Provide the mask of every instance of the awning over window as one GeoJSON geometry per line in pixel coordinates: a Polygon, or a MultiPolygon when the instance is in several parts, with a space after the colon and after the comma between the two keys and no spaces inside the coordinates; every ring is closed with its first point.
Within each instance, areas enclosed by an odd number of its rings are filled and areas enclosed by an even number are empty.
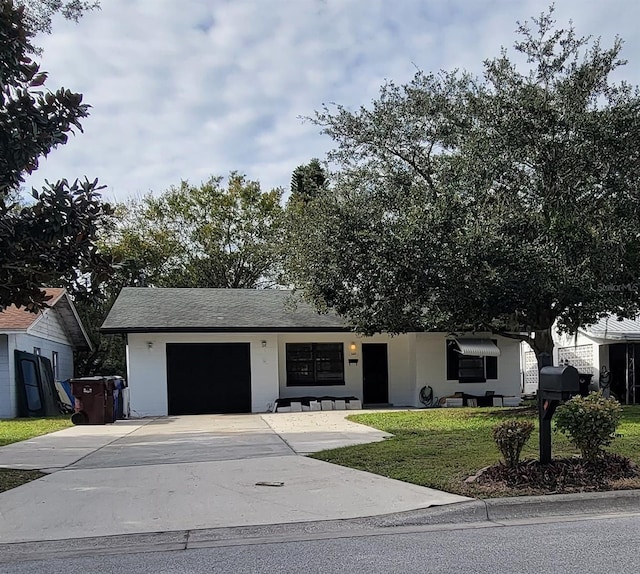
{"type": "Polygon", "coordinates": [[[478,356],[487,356],[496,357],[500,356],[501,352],[497,345],[492,340],[487,339],[456,338],[455,340],[457,347],[456,351],[463,355],[478,356]]]}

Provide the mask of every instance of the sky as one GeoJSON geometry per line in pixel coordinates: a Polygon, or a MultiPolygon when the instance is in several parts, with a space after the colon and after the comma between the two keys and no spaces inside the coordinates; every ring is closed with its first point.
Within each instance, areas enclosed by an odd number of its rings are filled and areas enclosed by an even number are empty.
{"type": "MultiPolygon", "coordinates": [[[[48,89],[64,87],[83,94],[85,102],[92,106],[91,115],[83,121],[84,133],[78,133],[65,145],[55,149],[26,182],[26,186],[40,188],[45,180],[98,178],[108,201],[124,201],[151,192],[157,194],[185,179],[194,184],[235,171],[261,183],[263,191],[279,186],[288,191],[292,170],[315,157],[323,159],[333,142],[306,118],[326,104],[337,103],[353,109],[372,103],[386,79],[400,84],[409,82],[418,68],[428,73],[458,68],[481,74],[483,61],[514,45],[516,21],[524,21],[548,8],[549,1],[527,0],[101,0],[102,10],[87,14],[78,24],[55,18],[52,35],[37,36],[36,43],[43,49],[41,68],[49,73],[48,89]]],[[[640,39],[636,39],[640,12],[638,0],[556,0],[555,18],[564,27],[572,20],[578,34],[601,37],[604,46],[610,46],[617,34],[625,40],[622,56],[630,61],[616,76],[640,85],[640,39]]]]}

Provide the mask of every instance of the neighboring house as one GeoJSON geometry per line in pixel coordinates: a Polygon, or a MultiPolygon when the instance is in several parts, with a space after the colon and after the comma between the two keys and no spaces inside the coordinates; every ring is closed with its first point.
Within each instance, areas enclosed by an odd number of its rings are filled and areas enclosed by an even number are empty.
{"type": "MultiPolygon", "coordinates": [[[[606,392],[610,392],[624,404],[640,404],[640,318],[620,320],[615,314],[600,320],[596,323],[579,329],[575,335],[559,334],[554,330],[554,365],[572,365],[581,373],[592,375],[592,388],[601,388],[606,392]]],[[[528,393],[537,391],[538,373],[535,355],[528,345],[523,344],[521,354],[523,390],[528,393]]]]}
{"type": "Polygon", "coordinates": [[[24,309],[11,306],[0,312],[0,418],[12,418],[18,416],[18,389],[16,380],[15,351],[21,351],[42,356],[50,360],[55,380],[66,380],[74,375],[73,351],[90,348],[90,342],[71,300],[65,290],[61,288],[44,289],[51,298],[47,302],[49,307],[38,313],[32,313],[24,309]]]}
{"type": "Polygon", "coordinates": [[[101,329],[105,333],[124,333],[127,338],[127,375],[133,416],[192,414],[224,412],[264,412],[278,399],[312,396],[357,397],[365,404],[392,404],[398,406],[420,406],[419,391],[428,384],[440,398],[458,392],[479,396],[491,393],[513,396],[520,394],[519,365],[519,342],[486,334],[465,335],[457,338],[443,333],[421,332],[392,336],[385,334],[363,337],[351,332],[337,315],[319,313],[288,290],[124,288],[119,295],[101,329]]]}

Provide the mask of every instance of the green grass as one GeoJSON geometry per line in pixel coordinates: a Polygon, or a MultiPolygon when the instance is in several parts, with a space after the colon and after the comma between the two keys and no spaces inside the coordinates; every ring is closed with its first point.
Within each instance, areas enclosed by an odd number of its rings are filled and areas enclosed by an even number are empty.
{"type": "Polygon", "coordinates": [[[3,446],[53,432],[59,430],[72,426],[69,415],[64,416],[40,418],[27,418],[0,420],[0,446],[3,446]]]}
{"type": "MultiPolygon", "coordinates": [[[[0,420],[0,447],[13,443],[18,442],[66,428],[72,425],[69,416],[59,417],[35,418],[29,418],[5,420],[0,420]]],[[[5,491],[44,476],[44,474],[38,471],[0,468],[0,492],[5,491]]]]}
{"type": "MultiPolygon", "coordinates": [[[[418,411],[373,413],[349,416],[350,420],[391,433],[393,437],[382,442],[336,449],[313,454],[314,458],[433,488],[464,495],[485,497],[530,494],[535,492],[515,491],[504,487],[491,490],[472,484],[465,484],[464,480],[481,469],[496,463],[501,458],[492,437],[492,426],[506,419],[524,418],[536,422],[536,430],[523,452],[522,458],[538,458],[537,414],[534,407],[514,409],[475,408],[422,410],[418,411]]],[[[627,456],[640,465],[640,407],[624,407],[624,420],[618,431],[622,436],[615,440],[610,450],[627,456]]],[[[553,457],[557,458],[579,454],[562,434],[554,432],[552,439],[553,457]]],[[[627,487],[639,487],[640,483],[627,485],[627,487]]]]}

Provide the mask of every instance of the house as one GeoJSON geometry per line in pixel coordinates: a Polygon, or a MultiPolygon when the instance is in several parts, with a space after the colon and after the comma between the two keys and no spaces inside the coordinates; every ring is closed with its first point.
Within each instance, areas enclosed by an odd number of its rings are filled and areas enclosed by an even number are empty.
{"type": "Polygon", "coordinates": [[[16,350],[49,359],[55,380],[64,380],[72,377],[74,373],[73,351],[90,348],[90,342],[71,300],[65,289],[59,288],[45,289],[47,295],[51,297],[47,302],[48,307],[38,313],[32,313],[22,308],[11,306],[0,312],[0,418],[13,418],[18,416],[19,391],[16,364],[16,350]]]}
{"type": "Polygon", "coordinates": [[[461,392],[476,396],[490,394],[519,395],[519,345],[517,341],[483,334],[467,335],[458,338],[442,333],[418,332],[392,336],[385,333],[365,338],[349,330],[343,321],[334,314],[319,314],[298,296],[282,290],[138,288],[123,288],[101,328],[104,333],[123,333],[127,340],[127,373],[132,414],[136,416],[247,412],[265,412],[279,399],[306,397],[356,397],[368,405],[420,406],[419,395],[421,387],[429,385],[440,398],[461,392]]]}
{"type": "MultiPolygon", "coordinates": [[[[555,365],[572,365],[582,374],[591,376],[591,389],[601,388],[605,394],[611,394],[624,404],[640,404],[640,370],[636,368],[636,361],[640,362],[640,317],[633,319],[621,319],[614,315],[609,315],[592,324],[579,328],[574,335],[560,334],[554,329],[553,333],[554,345],[553,361],[555,365]]],[[[521,351],[521,373],[524,393],[537,392],[538,368],[535,355],[528,345],[523,343],[521,351]]]]}
{"type": "Polygon", "coordinates": [[[575,335],[556,335],[554,357],[558,364],[571,364],[580,371],[592,375],[594,383],[613,395],[623,404],[640,404],[640,373],[636,367],[636,362],[640,363],[640,317],[633,319],[622,319],[614,315],[610,315],[601,319],[594,324],[579,329],[575,335]]]}

